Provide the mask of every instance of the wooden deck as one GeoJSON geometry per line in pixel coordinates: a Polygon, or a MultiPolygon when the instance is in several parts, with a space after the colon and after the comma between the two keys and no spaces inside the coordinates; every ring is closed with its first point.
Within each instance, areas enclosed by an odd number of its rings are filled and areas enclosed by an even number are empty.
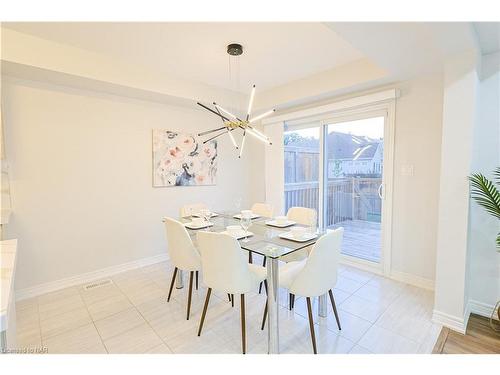
{"type": "Polygon", "coordinates": [[[329,227],[332,228],[344,227],[344,236],[341,253],[343,254],[375,262],[380,262],[381,252],[381,223],[357,220],[348,220],[329,227]]]}

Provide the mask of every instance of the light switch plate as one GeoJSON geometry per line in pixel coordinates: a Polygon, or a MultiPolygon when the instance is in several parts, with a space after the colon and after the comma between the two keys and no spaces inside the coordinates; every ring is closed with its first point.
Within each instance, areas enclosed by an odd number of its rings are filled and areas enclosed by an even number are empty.
{"type": "Polygon", "coordinates": [[[404,176],[413,176],[414,174],[414,166],[412,165],[406,164],[402,166],[401,171],[401,175],[404,176]]]}

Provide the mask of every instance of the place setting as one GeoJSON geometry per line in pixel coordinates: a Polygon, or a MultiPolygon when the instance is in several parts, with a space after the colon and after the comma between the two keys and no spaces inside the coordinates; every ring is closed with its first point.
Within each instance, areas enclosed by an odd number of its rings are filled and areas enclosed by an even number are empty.
{"type": "Polygon", "coordinates": [[[289,231],[282,233],[278,235],[280,238],[297,242],[306,242],[314,239],[318,237],[318,233],[317,232],[308,230],[308,228],[299,226],[293,226],[289,231]]]}
{"type": "Polygon", "coordinates": [[[286,228],[295,225],[296,223],[295,221],[289,220],[287,216],[277,216],[272,220],[266,221],[265,223],[266,225],[275,227],[280,228],[286,228]]]}
{"type": "Polygon", "coordinates": [[[240,214],[233,215],[233,218],[241,220],[243,216],[244,217],[248,217],[252,220],[260,218],[261,216],[255,213],[251,210],[242,210],[240,214]]]}
{"type": "Polygon", "coordinates": [[[218,215],[207,209],[202,209],[197,213],[191,215],[191,221],[183,224],[187,229],[195,230],[204,229],[210,227],[214,225],[214,223],[210,222],[210,219],[218,215]]]}

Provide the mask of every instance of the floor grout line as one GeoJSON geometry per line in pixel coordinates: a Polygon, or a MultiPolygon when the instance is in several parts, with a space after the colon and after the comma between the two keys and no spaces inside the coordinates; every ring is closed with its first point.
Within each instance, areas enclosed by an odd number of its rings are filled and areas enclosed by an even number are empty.
{"type": "Polygon", "coordinates": [[[81,297],[83,301],[88,314],[93,325],[96,331],[107,354],[109,354],[109,353],[108,349],[104,343],[104,341],[95,324],[95,322],[92,317],[89,310],[88,311],[88,306],[85,300],[82,296],[80,290],[77,291],[80,293],[80,297],[81,297]]]}
{"type": "MultiPolygon", "coordinates": [[[[133,307],[139,314],[146,323],[152,330],[162,343],[164,343],[171,352],[174,353],[174,352],[170,347],[162,338],[158,333],[152,326],[149,321],[145,318],[141,312],[137,307],[129,298],[123,290],[118,286],[117,286],[129,301],[133,307]]],[[[148,349],[148,350],[152,349],[157,346],[154,346],[148,349]]],[[[122,334],[126,332],[121,333],[122,334]]],[[[113,336],[114,337],[118,335],[113,336]]]]}
{"type": "Polygon", "coordinates": [[[36,299],[37,308],[38,326],[38,330],[40,338],[40,343],[43,348],[44,346],[42,334],[41,327],[41,320],[40,315],[39,300],[37,296],[36,299]]]}

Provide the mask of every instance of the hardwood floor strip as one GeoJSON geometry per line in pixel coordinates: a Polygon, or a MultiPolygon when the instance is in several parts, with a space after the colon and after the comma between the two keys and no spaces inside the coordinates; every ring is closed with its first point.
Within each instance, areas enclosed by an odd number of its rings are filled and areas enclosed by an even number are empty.
{"type": "Polygon", "coordinates": [[[432,354],[441,354],[445,345],[450,330],[446,327],[443,327],[439,335],[435,345],[433,349],[432,354]]]}
{"type": "Polygon", "coordinates": [[[433,349],[433,353],[438,354],[500,354],[500,335],[492,330],[489,325],[489,321],[487,318],[472,314],[469,320],[467,327],[466,334],[464,335],[444,327],[441,332],[433,349]]]}

